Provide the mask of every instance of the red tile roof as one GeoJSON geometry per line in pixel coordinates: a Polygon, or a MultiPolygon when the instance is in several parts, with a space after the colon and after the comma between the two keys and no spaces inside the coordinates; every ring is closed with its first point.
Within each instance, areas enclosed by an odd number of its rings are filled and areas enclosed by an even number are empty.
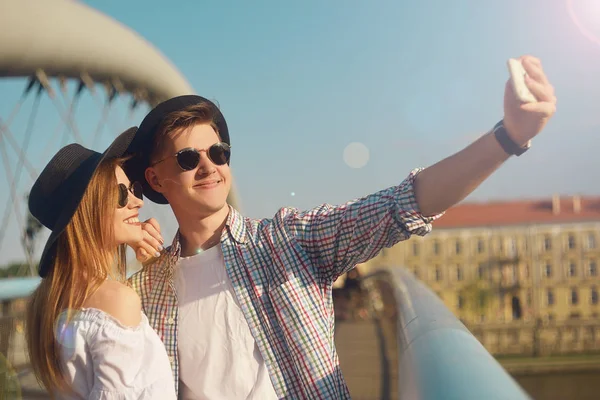
{"type": "Polygon", "coordinates": [[[434,229],[446,228],[483,227],[555,223],[566,223],[592,221],[600,221],[600,197],[584,197],[575,196],[571,197],[554,198],[543,200],[527,200],[480,203],[462,203],[448,210],[445,215],[433,223],[434,229]],[[557,211],[553,213],[553,205],[557,211]]]}

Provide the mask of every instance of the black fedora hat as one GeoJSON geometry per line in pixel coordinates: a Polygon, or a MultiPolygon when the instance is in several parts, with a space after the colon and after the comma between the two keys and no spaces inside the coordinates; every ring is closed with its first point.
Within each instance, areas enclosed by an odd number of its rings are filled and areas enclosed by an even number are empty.
{"type": "Polygon", "coordinates": [[[165,116],[173,112],[182,110],[190,106],[198,104],[207,103],[212,107],[215,114],[215,123],[218,129],[221,140],[231,146],[229,133],[226,121],[218,107],[211,101],[203,97],[196,95],[182,95],[165,101],[159,104],[148,113],[140,125],[138,130],[127,151],[128,154],[135,156],[127,162],[125,167],[128,175],[134,180],[141,182],[144,195],[153,202],[160,204],[168,204],[168,200],[161,194],[152,189],[146,180],[145,175],[145,171],[148,167],[150,163],[150,156],[156,132],[163,121],[165,116]]]}
{"type": "Polygon", "coordinates": [[[42,278],[46,276],[52,266],[52,262],[56,254],[56,241],[71,220],[96,170],[102,161],[106,159],[118,158],[124,156],[129,145],[135,134],[137,128],[132,127],[121,134],[115,139],[105,152],[99,153],[77,144],[70,144],[60,149],[50,161],[36,180],[29,194],[29,209],[31,214],[51,232],[40,259],[39,268],[39,274],[42,278]]]}

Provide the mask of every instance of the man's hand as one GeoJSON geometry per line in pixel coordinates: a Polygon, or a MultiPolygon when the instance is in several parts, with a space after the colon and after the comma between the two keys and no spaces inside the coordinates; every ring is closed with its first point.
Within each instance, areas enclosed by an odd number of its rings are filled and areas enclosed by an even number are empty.
{"type": "Polygon", "coordinates": [[[540,60],[531,56],[524,56],[519,58],[527,74],[525,78],[525,82],[527,86],[538,101],[534,103],[522,103],[515,94],[510,79],[506,84],[504,98],[504,125],[510,137],[518,144],[523,146],[543,129],[551,116],[555,113],[557,100],[555,95],[553,86],[550,84],[543,70],[540,60]]]}
{"type": "Polygon", "coordinates": [[[142,223],[143,241],[131,245],[135,252],[137,260],[143,263],[154,257],[158,257],[163,249],[164,241],[160,233],[160,226],[154,218],[150,218],[142,223]]]}
{"type": "MultiPolygon", "coordinates": [[[[415,194],[420,211],[426,216],[434,216],[463,200],[510,157],[503,149],[493,134],[486,134],[461,151],[429,167],[417,175],[415,182],[415,194]]],[[[524,82],[538,101],[524,104],[516,97],[510,80],[506,83],[504,98],[504,126],[513,141],[522,146],[539,133],[556,110],[556,99],[553,88],[548,81],[544,73],[539,60],[530,56],[520,57],[527,76],[524,82]]]]}

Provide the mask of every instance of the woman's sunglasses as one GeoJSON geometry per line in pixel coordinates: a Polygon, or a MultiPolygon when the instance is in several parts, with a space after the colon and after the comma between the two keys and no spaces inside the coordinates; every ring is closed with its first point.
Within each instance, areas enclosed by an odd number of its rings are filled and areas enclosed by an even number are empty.
{"type": "Polygon", "coordinates": [[[171,157],[176,157],[176,160],[180,168],[185,171],[189,171],[195,169],[198,165],[200,161],[200,153],[205,152],[210,160],[216,165],[224,165],[230,160],[231,148],[227,143],[219,142],[211,146],[206,150],[200,150],[193,148],[186,148],[181,150],[175,154],[162,159],[152,164],[151,166],[156,165],[171,157]]]}
{"type": "Polygon", "coordinates": [[[128,204],[129,196],[130,191],[135,197],[143,201],[143,192],[142,185],[138,182],[132,182],[129,188],[123,183],[118,183],[119,193],[118,204],[119,208],[123,208],[128,204]]]}

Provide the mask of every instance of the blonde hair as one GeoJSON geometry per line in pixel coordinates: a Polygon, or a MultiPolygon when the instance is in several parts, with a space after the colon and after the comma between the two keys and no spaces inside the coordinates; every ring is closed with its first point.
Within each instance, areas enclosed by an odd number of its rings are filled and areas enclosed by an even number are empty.
{"type": "Polygon", "coordinates": [[[52,394],[56,392],[68,392],[72,390],[64,377],[61,365],[61,353],[56,331],[57,323],[62,312],[66,310],[67,322],[72,318],[73,311],[81,308],[88,297],[95,292],[106,279],[110,278],[126,282],[126,245],[112,246],[113,230],[112,219],[117,206],[118,196],[118,185],[115,173],[116,167],[122,165],[123,159],[104,160],[98,167],[89,184],[75,213],[56,243],[56,253],[48,274],[31,296],[27,309],[26,326],[26,341],[32,368],[39,382],[52,394]]]}

